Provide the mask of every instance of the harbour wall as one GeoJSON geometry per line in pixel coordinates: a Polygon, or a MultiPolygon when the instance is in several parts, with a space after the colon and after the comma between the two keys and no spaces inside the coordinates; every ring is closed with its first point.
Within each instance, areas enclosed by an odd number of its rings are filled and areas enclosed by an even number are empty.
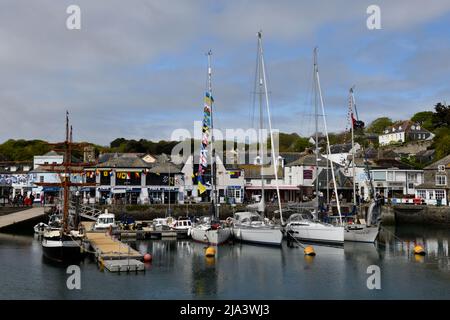
{"type": "Polygon", "coordinates": [[[383,224],[398,224],[396,225],[405,224],[430,225],[435,225],[450,226],[450,207],[446,206],[437,207],[439,206],[419,205],[385,205],[382,209],[382,218],[383,224]]]}

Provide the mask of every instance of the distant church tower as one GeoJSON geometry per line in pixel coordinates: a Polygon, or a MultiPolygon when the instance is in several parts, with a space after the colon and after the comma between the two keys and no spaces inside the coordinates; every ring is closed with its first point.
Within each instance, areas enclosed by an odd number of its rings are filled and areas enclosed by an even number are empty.
{"type": "Polygon", "coordinates": [[[84,147],[84,159],[83,159],[85,163],[91,163],[96,161],[95,156],[95,150],[93,146],[88,146],[84,147]]]}

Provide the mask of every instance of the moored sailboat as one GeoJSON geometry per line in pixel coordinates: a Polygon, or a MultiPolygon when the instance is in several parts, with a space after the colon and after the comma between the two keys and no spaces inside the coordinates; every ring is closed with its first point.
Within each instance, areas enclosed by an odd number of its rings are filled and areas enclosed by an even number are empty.
{"type": "Polygon", "coordinates": [[[345,241],[374,243],[378,235],[380,227],[378,219],[380,215],[380,207],[373,198],[373,190],[372,181],[370,177],[370,171],[368,168],[366,158],[365,161],[365,169],[370,185],[371,183],[370,193],[371,203],[368,208],[367,221],[363,219],[358,219],[358,205],[356,197],[356,171],[355,154],[354,133],[356,128],[362,128],[365,124],[358,119],[358,115],[355,101],[353,87],[349,91],[349,107],[350,123],[352,149],[352,167],[353,191],[354,221],[359,222],[345,225],[344,239],[345,241]]]}
{"type": "Polygon", "coordinates": [[[313,71],[315,95],[315,132],[316,136],[315,141],[316,171],[315,187],[316,189],[316,200],[314,203],[316,216],[299,213],[291,215],[285,228],[286,233],[290,236],[296,239],[308,242],[313,242],[326,243],[338,245],[343,245],[344,241],[344,228],[342,225],[341,211],[337,189],[336,179],[333,164],[331,167],[334,191],[336,195],[337,210],[339,215],[339,225],[336,226],[328,223],[320,222],[318,214],[321,209],[319,198],[319,167],[318,162],[319,156],[318,133],[318,101],[320,102],[324,124],[326,140],[326,151],[328,155],[331,154],[330,145],[325,115],[324,106],[320,83],[317,60],[317,47],[314,50],[314,67],[313,71]]]}
{"type": "Polygon", "coordinates": [[[202,217],[193,227],[189,229],[188,233],[194,241],[205,243],[212,245],[220,245],[227,241],[231,235],[231,229],[219,220],[218,203],[216,185],[216,158],[214,146],[213,107],[212,84],[211,77],[212,73],[211,62],[211,51],[207,53],[208,59],[208,86],[204,102],[204,111],[201,146],[197,176],[198,190],[199,194],[206,192],[206,183],[204,179],[207,167],[208,159],[208,145],[211,150],[210,156],[211,166],[211,184],[212,188],[211,193],[211,216],[202,217]]]}
{"type": "MultiPolygon", "coordinates": [[[[262,33],[258,31],[258,57],[256,75],[258,82],[259,94],[260,122],[259,147],[261,190],[261,198],[259,203],[256,207],[256,212],[248,211],[234,213],[233,227],[232,227],[234,238],[240,241],[265,245],[270,245],[281,246],[283,237],[281,229],[281,225],[273,223],[264,217],[265,207],[264,182],[264,167],[265,159],[262,145],[264,144],[263,127],[262,96],[264,95],[265,99],[270,132],[271,146],[273,149],[273,135],[270,116],[270,112],[267,87],[265,70],[262,43],[262,33]]],[[[281,203],[278,185],[278,160],[272,149],[272,165],[274,169],[279,210],[281,223],[283,222],[281,203]]]]}

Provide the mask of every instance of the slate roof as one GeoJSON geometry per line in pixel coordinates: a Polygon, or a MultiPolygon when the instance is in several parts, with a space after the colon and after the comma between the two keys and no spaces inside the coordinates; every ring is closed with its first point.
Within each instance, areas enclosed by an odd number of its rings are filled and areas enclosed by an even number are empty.
{"type": "MultiPolygon", "coordinates": [[[[315,166],[316,164],[316,157],[315,155],[311,153],[312,154],[304,154],[296,160],[286,164],[287,167],[298,166],[315,166]]],[[[326,167],[327,165],[327,159],[323,157],[323,156],[319,154],[319,164],[318,162],[319,167],[326,167]]]]}
{"type": "MultiPolygon", "coordinates": [[[[335,175],[338,189],[352,189],[353,187],[352,179],[349,177],[345,176],[341,169],[335,169],[335,175]]],[[[327,179],[330,184],[331,187],[332,185],[332,174],[331,169],[323,169],[319,174],[318,180],[319,182],[319,186],[321,186],[321,188],[326,188],[327,184],[327,179]],[[328,180],[327,177],[327,172],[328,174],[328,180]]],[[[313,184],[317,183],[314,180],[313,184]]]]}
{"type": "Polygon", "coordinates": [[[425,167],[424,169],[428,170],[433,169],[437,170],[438,168],[438,166],[443,165],[447,168],[450,168],[450,155],[447,156],[425,167]]]}
{"type": "Polygon", "coordinates": [[[130,156],[131,157],[125,156],[127,157],[120,156],[122,157],[114,157],[104,162],[100,163],[95,167],[102,168],[150,168],[153,166],[152,165],[144,161],[139,157],[135,156],[134,157],[130,156]]]}

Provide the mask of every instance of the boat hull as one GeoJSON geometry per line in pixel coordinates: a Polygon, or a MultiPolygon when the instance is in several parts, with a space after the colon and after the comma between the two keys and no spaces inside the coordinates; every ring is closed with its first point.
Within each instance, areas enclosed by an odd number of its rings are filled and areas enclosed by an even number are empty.
{"type": "Polygon", "coordinates": [[[344,243],[344,227],[340,227],[315,224],[305,224],[303,225],[296,225],[288,226],[287,230],[291,236],[298,240],[304,241],[330,244],[343,245],[344,243]]]}
{"type": "Polygon", "coordinates": [[[249,243],[264,245],[281,246],[283,237],[283,234],[279,228],[250,227],[240,226],[233,228],[233,235],[236,240],[249,243]]]}
{"type": "Polygon", "coordinates": [[[231,232],[230,228],[226,228],[212,229],[206,230],[206,229],[194,227],[190,229],[190,236],[194,241],[214,245],[219,245],[224,243],[231,237],[231,232]]]}
{"type": "Polygon", "coordinates": [[[356,226],[346,228],[344,234],[344,241],[359,242],[371,243],[375,242],[379,232],[379,228],[378,226],[368,227],[364,225],[354,225],[356,226]]]}
{"type": "Polygon", "coordinates": [[[82,245],[81,240],[53,239],[43,239],[42,243],[43,253],[46,258],[56,262],[69,262],[78,261],[83,258],[83,254],[81,248],[82,245]]]}

